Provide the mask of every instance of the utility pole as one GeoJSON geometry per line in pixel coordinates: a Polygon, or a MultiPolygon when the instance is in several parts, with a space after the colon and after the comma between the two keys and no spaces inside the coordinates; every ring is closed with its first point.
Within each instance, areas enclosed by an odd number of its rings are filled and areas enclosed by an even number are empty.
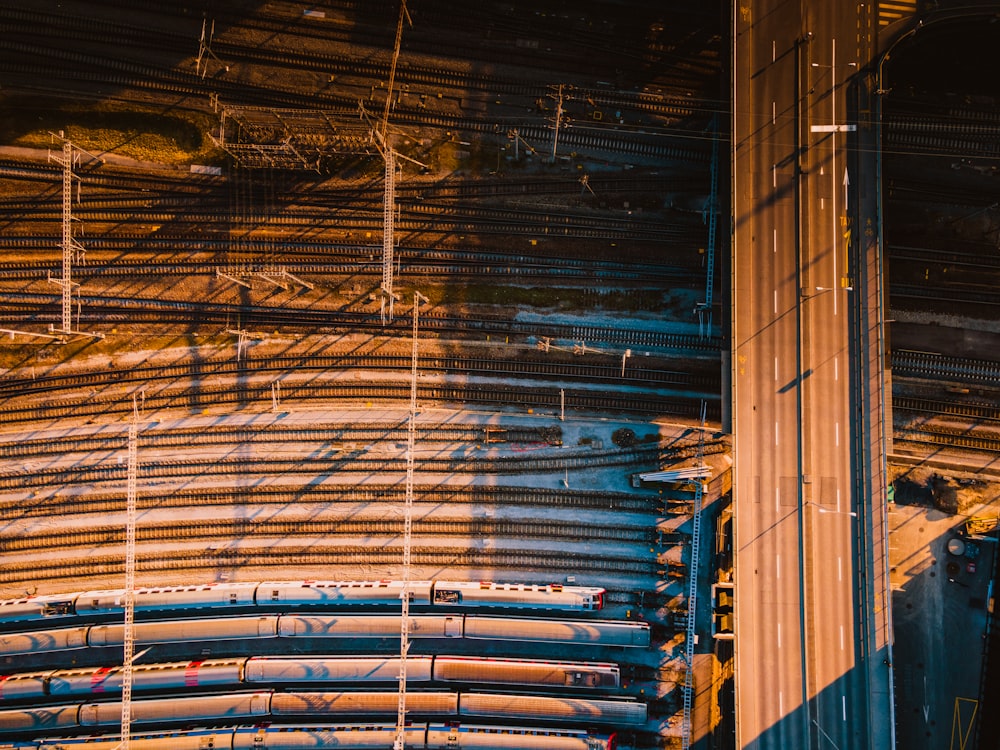
{"type": "MultiPolygon", "coordinates": [[[[381,299],[380,317],[383,325],[392,321],[394,303],[396,299],[394,292],[394,231],[395,209],[395,186],[398,155],[391,145],[388,133],[388,120],[393,92],[395,75],[400,49],[404,20],[412,24],[406,6],[406,0],[401,0],[400,12],[390,70],[383,116],[380,123],[372,125],[372,137],[385,163],[385,186],[383,204],[383,275],[379,295],[381,299]]],[[[362,106],[362,116],[370,120],[362,106]]],[[[415,161],[422,167],[427,166],[415,161]]]]}
{"type": "Polygon", "coordinates": [[[229,65],[224,64],[212,50],[211,45],[214,38],[214,19],[212,22],[210,29],[206,35],[207,25],[207,19],[203,19],[203,24],[199,44],[199,51],[196,60],[196,70],[203,79],[206,76],[208,68],[206,57],[211,57],[224,68],[227,73],[229,70],[229,65]],[[205,66],[202,70],[202,63],[205,59],[205,66]]]}
{"type": "Polygon", "coordinates": [[[384,135],[387,129],[389,112],[391,107],[391,101],[394,84],[395,73],[401,46],[401,42],[404,20],[412,27],[412,22],[406,7],[406,0],[401,0],[400,9],[400,13],[396,32],[394,48],[390,69],[386,98],[382,122],[381,131],[384,135]]]}
{"type": "Polygon", "coordinates": [[[549,96],[555,99],[557,103],[553,129],[552,148],[550,158],[550,163],[555,163],[557,156],[557,148],[560,128],[562,123],[563,116],[564,90],[564,84],[559,84],[557,93],[549,96]]]}
{"type": "Polygon", "coordinates": [[[409,586],[411,555],[414,458],[418,360],[418,323],[420,303],[429,301],[420,293],[415,290],[412,318],[411,384],[406,459],[406,469],[403,544],[403,553],[401,602],[400,665],[397,722],[393,750],[402,750],[405,746],[406,689],[406,661],[409,645],[409,586]]]}
{"type": "Polygon", "coordinates": [[[58,135],[50,132],[51,137],[62,140],[62,157],[56,156],[49,152],[49,160],[55,162],[63,167],[62,187],[62,278],[48,278],[49,282],[56,284],[62,288],[62,304],[60,329],[51,328],[52,332],[68,335],[84,335],[103,338],[103,334],[87,333],[73,329],[72,320],[72,288],[80,285],[72,281],[72,265],[74,260],[82,261],[85,255],[85,250],[72,236],[72,188],[74,179],[79,179],[72,171],[79,161],[79,154],[84,153],[96,160],[103,162],[100,158],[81,149],[74,149],[70,140],[65,138],[61,130],[58,135]]]}

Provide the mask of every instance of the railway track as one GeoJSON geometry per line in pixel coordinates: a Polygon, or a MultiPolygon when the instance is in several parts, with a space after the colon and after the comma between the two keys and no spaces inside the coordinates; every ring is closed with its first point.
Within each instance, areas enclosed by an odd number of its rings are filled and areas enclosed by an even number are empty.
{"type": "MultiPolygon", "coordinates": [[[[38,80],[63,80],[70,78],[76,85],[111,86],[179,97],[207,98],[216,94],[223,102],[304,109],[324,109],[356,112],[357,99],[349,97],[339,97],[323,92],[309,94],[217,78],[207,82],[195,74],[177,71],[95,55],[50,48],[23,41],[9,41],[5,46],[13,56],[0,60],[0,71],[14,77],[38,80]]],[[[666,131],[652,135],[643,129],[592,125],[586,129],[568,130],[559,138],[564,147],[578,151],[613,153],[703,164],[709,162],[709,149],[681,134],[673,134],[666,131]]],[[[453,115],[400,106],[393,111],[396,124],[473,133],[494,134],[516,127],[525,139],[543,143],[549,136],[548,127],[527,121],[453,115]]]]}
{"type": "MultiPolygon", "coordinates": [[[[290,373],[327,373],[352,370],[409,371],[412,360],[404,355],[347,355],[339,356],[285,357],[214,360],[201,362],[195,367],[188,365],[131,368],[127,371],[110,370],[33,378],[0,378],[0,399],[71,390],[99,390],[111,386],[140,385],[196,378],[201,381],[218,376],[287,378],[290,373]]],[[[717,390],[719,382],[718,375],[638,366],[626,367],[624,374],[618,365],[521,359],[507,360],[481,357],[425,356],[420,359],[420,372],[489,376],[501,375],[534,378],[563,378],[587,382],[601,382],[647,387],[668,386],[717,390]]]]}
{"type": "Polygon", "coordinates": [[[898,299],[910,299],[937,302],[945,302],[951,304],[953,312],[955,306],[983,305],[993,307],[1000,305],[1000,295],[993,286],[986,284],[960,284],[950,283],[945,286],[930,284],[917,285],[913,284],[897,284],[889,286],[889,295],[898,299]]]}
{"type": "Polygon", "coordinates": [[[1000,408],[994,403],[974,403],[915,398],[911,397],[894,397],[892,403],[893,412],[908,412],[964,418],[977,421],[983,421],[1000,422],[1000,408]]]}
{"type": "MultiPolygon", "coordinates": [[[[590,391],[575,389],[554,389],[484,384],[418,385],[418,402],[423,403],[461,403],[481,405],[494,410],[505,407],[524,409],[548,409],[555,415],[561,408],[602,413],[609,412],[666,415],[689,418],[697,418],[702,398],[618,391],[590,391]]],[[[0,418],[0,424],[11,425],[42,421],[96,417],[107,419],[131,414],[133,410],[132,393],[118,396],[96,397],[83,400],[73,399],[33,405],[6,407],[0,418]]],[[[203,411],[209,407],[230,409],[272,405],[272,390],[268,386],[259,388],[243,387],[209,389],[203,388],[193,393],[186,389],[145,396],[146,411],[171,410],[203,411]]],[[[330,403],[347,401],[369,406],[376,401],[405,402],[409,395],[410,385],[324,384],[306,384],[282,389],[282,404],[292,404],[300,400],[322,400],[330,403]]],[[[708,419],[718,420],[718,402],[708,403],[708,419]]]]}
{"type": "MultiPolygon", "coordinates": [[[[129,298],[79,296],[76,301],[85,309],[79,316],[80,323],[123,322],[179,322],[202,325],[210,324],[277,329],[321,331],[378,332],[384,335],[407,335],[413,323],[407,318],[398,316],[388,324],[383,324],[375,313],[295,308],[285,308],[129,298]]],[[[718,338],[651,330],[618,328],[513,320],[509,318],[460,318],[430,312],[420,315],[422,332],[435,332],[526,337],[535,340],[546,339],[618,346],[685,349],[702,352],[718,352],[722,344],[718,338]]],[[[59,299],[56,295],[0,292],[0,319],[20,324],[29,316],[41,322],[57,322],[59,299]]]]}
{"type": "MultiPolygon", "coordinates": [[[[250,474],[290,476],[303,475],[315,476],[349,472],[363,474],[406,473],[406,460],[402,454],[376,456],[357,451],[343,450],[321,458],[314,456],[283,459],[264,454],[228,455],[208,458],[201,456],[171,460],[144,460],[139,468],[138,480],[147,482],[169,478],[246,476],[250,474]]],[[[537,456],[531,453],[494,457],[461,456],[445,457],[418,457],[420,470],[424,472],[470,474],[475,475],[560,472],[587,468],[655,465],[661,455],[658,445],[617,450],[566,450],[554,455],[537,456]]],[[[11,490],[69,484],[125,482],[126,465],[115,461],[102,464],[89,464],[81,468],[47,467],[22,467],[0,473],[0,489],[11,490]]]]}
{"type": "MultiPolygon", "coordinates": [[[[660,241],[684,239],[696,242],[704,232],[688,223],[671,225],[658,221],[638,221],[624,218],[487,208],[464,209],[460,212],[443,209],[440,214],[432,213],[433,206],[413,205],[402,210],[395,223],[396,231],[441,234],[490,234],[583,239],[660,241]]],[[[92,203],[74,209],[74,219],[95,224],[123,224],[171,225],[174,231],[183,226],[199,227],[198,231],[217,227],[220,232],[232,226],[232,217],[228,209],[209,214],[203,201],[193,200],[189,204],[190,210],[178,202],[177,210],[168,212],[139,205],[132,211],[101,208],[92,203]]],[[[381,231],[384,219],[381,208],[372,207],[364,210],[310,206],[284,209],[260,219],[269,229],[289,232],[312,231],[381,231]]],[[[59,222],[62,211],[46,207],[23,210],[18,217],[19,224],[59,222]]],[[[104,203],[117,204],[133,202],[118,200],[104,203]]]]}
{"type": "MultiPolygon", "coordinates": [[[[86,199],[90,194],[122,196],[132,193],[147,197],[166,196],[204,196],[223,191],[227,196],[238,176],[231,170],[220,176],[159,169],[156,173],[110,164],[97,166],[87,162],[76,170],[86,190],[81,198],[86,199]]],[[[399,201],[432,200],[481,200],[489,198],[527,198],[541,196],[579,196],[582,188],[578,179],[545,177],[529,178],[464,179],[450,176],[447,181],[402,181],[396,185],[396,196],[399,201]]],[[[642,172],[625,178],[598,173],[588,176],[588,186],[599,196],[685,193],[707,195],[709,191],[708,177],[701,171],[672,169],[668,172],[653,174],[642,172]]],[[[377,180],[345,186],[334,181],[301,177],[290,187],[307,189],[310,196],[326,202],[356,200],[379,204],[385,189],[377,180]]],[[[0,156],[0,178],[34,181],[56,184],[62,179],[62,168],[50,162],[21,159],[0,156]]],[[[37,201],[6,197],[0,204],[9,209],[27,208],[37,205],[37,201]]]]}
{"type": "MultiPolygon", "coordinates": [[[[305,538],[323,538],[331,541],[340,538],[401,537],[403,530],[403,519],[355,517],[348,519],[339,518],[323,520],[307,517],[289,520],[232,519],[215,521],[194,521],[146,522],[137,528],[137,543],[146,544],[262,542],[266,539],[294,540],[305,538]]],[[[435,519],[415,519],[411,531],[419,544],[419,536],[457,538],[467,543],[471,539],[557,540],[569,543],[592,543],[611,542],[649,545],[657,540],[654,528],[562,523],[547,519],[543,521],[511,521],[499,519],[457,520],[435,519]]],[[[24,535],[0,535],[0,554],[21,554],[55,550],[92,549],[122,546],[125,542],[125,530],[120,524],[75,530],[66,528],[24,535]]]]}
{"type": "Polygon", "coordinates": [[[902,429],[894,431],[894,442],[903,442],[916,444],[954,448],[992,453],[1000,453],[1000,434],[977,432],[975,428],[961,427],[931,422],[922,425],[917,429],[902,429]]]}
{"type": "MultiPolygon", "coordinates": [[[[334,565],[369,566],[384,569],[398,566],[403,551],[394,545],[385,547],[308,545],[304,546],[227,547],[214,550],[163,550],[137,561],[137,573],[189,574],[193,577],[205,577],[205,572],[254,567],[277,569],[316,569],[334,565]]],[[[461,548],[446,549],[413,545],[410,564],[421,567],[508,570],[547,570],[554,576],[588,574],[657,575],[660,565],[654,561],[636,559],[634,555],[617,557],[609,554],[598,557],[588,553],[529,551],[490,551],[461,548]]],[[[6,561],[0,570],[0,583],[13,585],[29,584],[42,578],[51,581],[67,579],[77,580],[95,578],[112,581],[121,574],[125,558],[119,554],[86,554],[76,558],[41,557],[30,562],[6,561]]]]}
{"type": "MultiPolygon", "coordinates": [[[[206,239],[99,236],[87,236],[87,262],[74,268],[74,274],[84,277],[114,277],[140,273],[202,275],[244,267],[249,271],[280,267],[297,274],[318,274],[353,273],[373,269],[381,272],[381,246],[320,242],[289,242],[278,239],[206,239]]],[[[626,262],[596,258],[454,249],[436,247],[400,246],[394,252],[403,272],[417,273],[428,268],[439,274],[502,274],[593,279],[597,278],[662,282],[680,276],[704,275],[696,253],[680,253],[668,263],[626,262]]],[[[46,277],[47,273],[61,268],[61,258],[57,257],[60,239],[55,236],[0,237],[0,246],[12,255],[43,256],[30,262],[0,261],[0,280],[28,280],[46,277]]]]}
{"type": "Polygon", "coordinates": [[[945,250],[907,246],[891,245],[888,250],[889,258],[894,260],[918,263],[935,263],[944,266],[965,266],[974,268],[978,270],[995,269],[1000,269],[1000,256],[984,252],[983,246],[978,246],[968,252],[962,252],[954,250],[945,250]]]}
{"type": "MultiPolygon", "coordinates": [[[[445,261],[404,261],[405,255],[397,261],[396,276],[417,278],[428,276],[469,279],[505,277],[542,281],[549,279],[557,281],[620,282],[647,285],[692,284],[705,274],[696,268],[682,265],[646,271],[640,267],[633,270],[620,270],[608,264],[589,265],[571,262],[564,266],[557,261],[529,264],[503,259],[492,262],[475,261],[452,264],[445,261]]],[[[285,273],[329,279],[336,276],[374,275],[382,272],[382,262],[368,259],[345,262],[300,261],[281,259],[273,263],[265,258],[251,259],[248,254],[238,260],[208,259],[195,262],[153,262],[137,260],[109,265],[92,262],[73,268],[74,278],[86,280],[123,278],[143,276],[217,277],[220,272],[230,275],[243,274],[269,276],[280,280],[285,273]]],[[[27,264],[0,264],[0,279],[11,281],[32,281],[55,276],[61,266],[58,261],[27,264]]],[[[279,251],[272,251],[272,255],[280,258],[279,251]]],[[[600,296],[600,290],[593,290],[596,296],[600,296]]]]}
{"type": "MultiPolygon", "coordinates": [[[[275,424],[260,426],[214,425],[210,431],[203,429],[164,429],[158,426],[154,431],[138,433],[139,449],[193,448],[225,445],[258,446],[305,443],[332,449],[345,443],[405,442],[409,431],[404,424],[372,423],[310,428],[275,424]]],[[[497,445],[512,443],[538,445],[562,445],[561,428],[557,425],[542,427],[485,425],[462,427],[449,424],[421,424],[416,427],[416,438],[420,444],[447,443],[497,445]]],[[[94,435],[67,435],[33,439],[19,439],[0,443],[0,458],[7,459],[121,450],[126,439],[124,432],[117,435],[102,433],[94,435]]]]}
{"type": "MultiPolygon", "coordinates": [[[[363,484],[336,486],[318,484],[292,485],[258,484],[252,487],[226,489],[181,487],[165,492],[145,486],[136,498],[138,511],[171,508],[179,509],[212,506],[239,508],[247,505],[308,508],[339,504],[387,503],[399,506],[405,501],[405,492],[399,485],[363,484]]],[[[513,486],[421,485],[414,486],[414,502],[435,505],[468,505],[532,507],[615,511],[637,513],[658,514],[662,512],[663,496],[563,488],[559,490],[513,486]]],[[[49,496],[0,502],[0,520],[11,521],[24,518],[27,513],[33,518],[119,513],[125,508],[126,498],[123,492],[90,492],[84,495],[65,494],[57,490],[49,496]]]]}
{"type": "MultiPolygon", "coordinates": [[[[79,16],[70,17],[18,8],[7,8],[0,10],[0,20],[12,34],[29,35],[45,28],[45,38],[57,37],[61,40],[90,43],[99,40],[144,50],[175,51],[187,56],[193,54],[192,43],[196,30],[186,34],[79,16]]],[[[213,51],[230,64],[240,63],[299,70],[306,69],[326,74],[381,81],[388,79],[389,61],[380,55],[342,55],[240,42],[230,33],[213,41],[213,51]]],[[[550,93],[545,83],[526,81],[523,77],[505,76],[496,71],[485,72],[481,69],[444,71],[439,67],[409,61],[398,73],[398,81],[403,87],[421,86],[460,92],[480,91],[535,100],[550,93]]],[[[602,107],[631,110],[677,119],[691,117],[695,107],[708,104],[689,98],[673,98],[654,93],[600,88],[581,88],[578,96],[602,107]]],[[[323,24],[320,39],[328,48],[332,41],[383,48],[393,44],[383,28],[352,25],[348,32],[335,25],[323,24]]],[[[238,29],[266,30],[274,34],[287,33],[290,18],[278,20],[259,15],[251,17],[233,17],[232,22],[238,29]]],[[[309,28],[301,23],[294,33],[311,36],[309,28]]],[[[408,47],[420,46],[419,37],[408,40],[408,47]]],[[[219,8],[212,18],[227,17],[219,8]]],[[[481,45],[474,50],[481,55],[484,50],[481,45]]],[[[620,58],[622,51],[619,47],[613,51],[620,58]]],[[[496,25],[497,18],[490,18],[490,25],[496,25]]],[[[437,49],[426,50],[437,54],[437,49]]]]}
{"type": "Polygon", "coordinates": [[[1000,361],[963,358],[933,353],[907,350],[894,350],[891,357],[892,368],[895,374],[909,377],[984,384],[1000,387],[1000,361]]]}
{"type": "MultiPolygon", "coordinates": [[[[171,257],[152,257],[131,247],[117,253],[113,263],[107,264],[94,258],[108,252],[108,246],[127,244],[118,242],[88,242],[88,262],[73,268],[74,276],[79,279],[122,278],[139,275],[216,276],[218,272],[232,274],[241,272],[279,275],[284,271],[299,276],[311,275],[327,278],[340,275],[377,274],[382,273],[381,250],[353,246],[342,256],[337,248],[317,245],[308,260],[300,260],[277,242],[259,242],[237,249],[217,250],[219,257],[194,260],[190,257],[206,246],[198,242],[171,243],[153,251],[162,256],[169,247],[171,257]]],[[[654,284],[691,283],[704,276],[695,253],[688,254],[673,265],[629,264],[607,261],[549,257],[535,257],[439,250],[423,251],[405,248],[396,252],[397,264],[396,274],[401,276],[502,277],[646,283],[654,284]]],[[[8,281],[27,281],[45,279],[61,269],[61,259],[0,263],[0,279],[8,281]]],[[[52,256],[52,246],[43,247],[45,255],[52,256]]]]}

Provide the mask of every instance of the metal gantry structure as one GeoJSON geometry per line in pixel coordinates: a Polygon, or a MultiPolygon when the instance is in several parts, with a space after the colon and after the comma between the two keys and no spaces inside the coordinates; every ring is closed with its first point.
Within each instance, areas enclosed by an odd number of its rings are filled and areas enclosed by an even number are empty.
{"type": "Polygon", "coordinates": [[[708,240],[706,248],[706,278],[705,301],[697,305],[701,337],[711,337],[713,296],[714,290],[714,274],[718,203],[718,170],[719,152],[717,118],[713,116],[711,125],[712,139],[712,152],[710,170],[710,190],[708,202],[706,209],[707,214],[706,221],[708,228],[708,240]]]}
{"type": "Polygon", "coordinates": [[[394,303],[396,299],[394,291],[394,240],[395,202],[395,185],[397,165],[397,154],[389,141],[388,126],[388,119],[391,107],[395,76],[400,51],[404,22],[411,22],[406,6],[406,0],[401,0],[400,9],[382,119],[372,130],[373,139],[385,163],[385,185],[383,205],[383,265],[382,282],[380,288],[380,317],[383,325],[392,321],[394,303]]]}
{"type": "MultiPolygon", "coordinates": [[[[685,655],[686,669],[683,690],[683,724],[682,749],[687,750],[691,747],[691,718],[694,694],[694,654],[697,626],[697,596],[699,581],[698,571],[699,563],[702,501],[706,480],[698,478],[695,484],[695,494],[692,512],[691,557],[689,570],[688,605],[685,640],[685,655]]],[[[704,433],[706,421],[707,405],[702,400],[701,409],[701,433],[698,450],[698,466],[704,466],[704,433]]]]}
{"type": "Polygon", "coordinates": [[[412,316],[411,383],[408,420],[403,538],[402,543],[403,548],[401,603],[400,661],[397,722],[393,750],[402,750],[405,746],[406,707],[406,662],[409,646],[409,586],[411,555],[414,455],[416,427],[417,383],[419,350],[418,337],[419,305],[429,300],[419,292],[415,291],[412,316]]]}
{"type": "Polygon", "coordinates": [[[100,158],[79,148],[75,148],[60,130],[59,134],[49,133],[53,137],[62,141],[61,157],[49,153],[49,159],[62,166],[62,237],[61,241],[62,257],[62,274],[60,278],[48,277],[48,281],[62,287],[61,321],[59,328],[51,327],[52,332],[68,335],[85,335],[103,338],[102,334],[87,333],[74,329],[72,323],[72,289],[80,285],[72,281],[72,265],[75,260],[82,261],[85,254],[84,248],[74,239],[72,229],[72,203],[73,181],[79,179],[73,170],[79,162],[80,153],[85,153],[92,158],[103,163],[100,158]]]}
{"type": "Polygon", "coordinates": [[[131,750],[131,701],[133,682],[135,586],[138,458],[138,438],[139,404],[137,398],[133,394],[133,412],[129,424],[127,442],[127,487],[125,565],[123,661],[121,711],[121,728],[119,750],[131,750]]]}
{"type": "Polygon", "coordinates": [[[375,131],[376,137],[385,165],[383,209],[383,259],[382,280],[380,288],[380,296],[381,300],[380,313],[383,325],[393,320],[393,308],[396,297],[394,291],[394,238],[396,155],[394,150],[389,144],[385,134],[375,131]]]}

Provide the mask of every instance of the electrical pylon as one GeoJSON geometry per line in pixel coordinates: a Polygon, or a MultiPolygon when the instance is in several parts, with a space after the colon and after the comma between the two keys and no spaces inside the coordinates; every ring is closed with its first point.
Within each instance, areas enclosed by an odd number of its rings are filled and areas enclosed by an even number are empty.
{"type": "Polygon", "coordinates": [[[58,134],[49,132],[52,137],[62,140],[62,156],[56,156],[49,152],[49,159],[63,167],[62,184],[62,277],[58,278],[48,277],[49,282],[59,285],[62,289],[61,321],[59,330],[52,326],[52,331],[66,335],[82,335],[103,338],[103,334],[88,333],[73,329],[72,320],[72,289],[80,285],[72,281],[72,265],[75,259],[82,261],[85,254],[84,248],[72,237],[72,189],[74,179],[79,179],[72,171],[79,161],[79,154],[84,153],[96,160],[103,162],[100,158],[79,148],[75,149],[70,140],[65,138],[61,130],[58,134]]]}
{"type": "Polygon", "coordinates": [[[136,511],[138,464],[138,436],[139,406],[137,398],[133,393],[133,411],[128,430],[127,494],[126,517],[125,574],[124,605],[124,637],[122,685],[120,750],[131,750],[131,700],[133,681],[135,580],[136,554],[136,511]]]}
{"type": "Polygon", "coordinates": [[[403,548],[401,603],[400,662],[397,722],[393,750],[402,750],[405,746],[406,700],[406,660],[409,647],[409,587],[411,555],[413,487],[417,382],[419,349],[418,342],[419,303],[429,301],[419,292],[415,291],[412,318],[411,382],[406,460],[405,503],[404,509],[403,548]]]}

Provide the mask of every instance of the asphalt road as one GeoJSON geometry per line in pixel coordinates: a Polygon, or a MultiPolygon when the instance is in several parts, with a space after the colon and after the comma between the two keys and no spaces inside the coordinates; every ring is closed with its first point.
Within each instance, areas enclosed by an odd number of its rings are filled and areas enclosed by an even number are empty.
{"type": "Polygon", "coordinates": [[[865,667],[861,658],[856,568],[859,527],[853,477],[855,469],[850,312],[854,288],[848,264],[851,180],[875,178],[871,175],[846,177],[848,142],[847,83],[867,61],[866,33],[874,21],[865,5],[771,1],[739,3],[735,16],[734,135],[734,482],[736,502],[736,665],[738,746],[742,748],[858,748],[870,743],[865,667]]]}

